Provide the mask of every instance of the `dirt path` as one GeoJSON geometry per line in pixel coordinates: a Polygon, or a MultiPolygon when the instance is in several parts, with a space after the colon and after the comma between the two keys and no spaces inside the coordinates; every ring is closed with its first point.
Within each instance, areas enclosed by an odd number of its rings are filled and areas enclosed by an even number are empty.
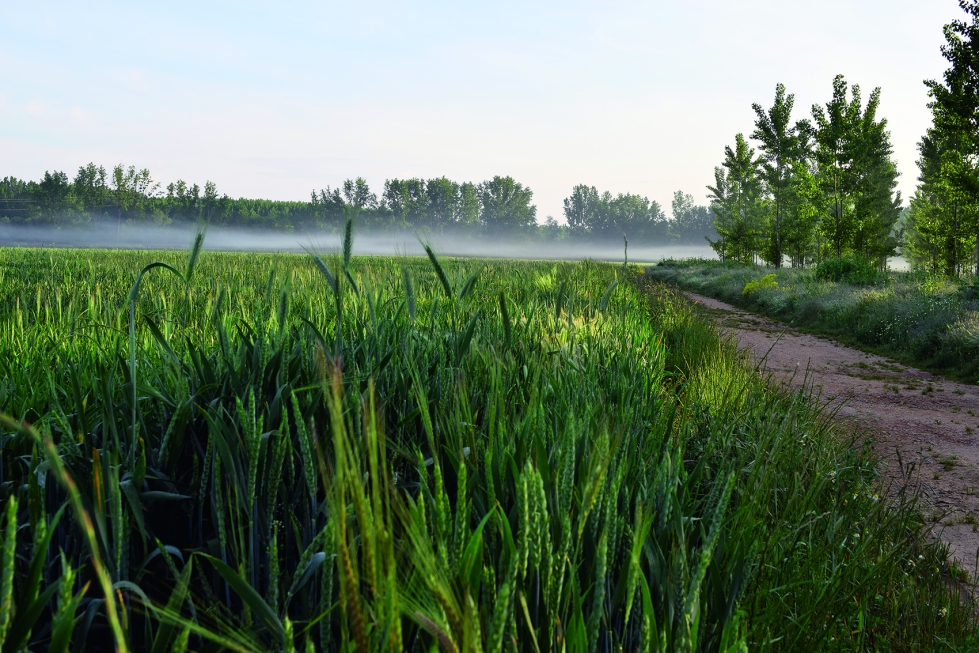
{"type": "Polygon", "coordinates": [[[727,332],[736,335],[742,347],[748,348],[756,359],[766,355],[765,367],[778,379],[796,386],[803,384],[807,367],[822,398],[839,408],[839,415],[875,432],[877,452],[883,456],[889,476],[900,477],[897,451],[907,469],[910,463],[919,481],[928,516],[935,521],[935,533],[948,543],[960,566],[974,577],[979,576],[976,564],[979,547],[979,410],[979,390],[977,386],[957,383],[885,358],[847,347],[828,339],[789,330],[780,337],[785,326],[707,297],[686,293],[727,332]]]}

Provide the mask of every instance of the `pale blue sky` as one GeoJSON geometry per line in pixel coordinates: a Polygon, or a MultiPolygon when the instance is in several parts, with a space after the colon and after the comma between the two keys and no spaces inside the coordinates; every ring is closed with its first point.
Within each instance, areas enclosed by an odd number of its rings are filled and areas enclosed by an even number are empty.
{"type": "Polygon", "coordinates": [[[640,192],[668,208],[674,190],[683,189],[704,203],[705,187],[735,133],[752,131],[752,101],[770,105],[777,81],[796,94],[796,117],[809,116],[811,103],[827,101],[837,72],[865,90],[883,87],[881,114],[888,118],[905,196],[914,191],[916,144],[929,122],[923,78],[942,75],[942,25],[961,14],[954,0],[693,1],[687,2],[332,2],[275,4],[247,2],[22,2],[0,1],[0,174],[36,179],[47,169],[74,171],[89,160],[109,166],[118,162],[148,167],[159,182],[215,180],[220,191],[235,196],[306,200],[311,189],[338,185],[346,177],[365,176],[379,195],[385,178],[441,176],[476,181],[507,173],[533,188],[540,215],[561,218],[562,200],[578,182],[617,192],[640,192]]]}

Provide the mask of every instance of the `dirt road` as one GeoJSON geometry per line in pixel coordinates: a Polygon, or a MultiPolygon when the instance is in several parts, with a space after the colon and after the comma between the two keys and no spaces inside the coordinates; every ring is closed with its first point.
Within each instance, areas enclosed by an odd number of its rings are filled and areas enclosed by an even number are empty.
{"type": "Polygon", "coordinates": [[[742,347],[748,348],[756,359],[766,355],[765,368],[781,381],[797,386],[803,383],[807,369],[824,400],[838,407],[838,415],[874,432],[877,452],[883,457],[887,475],[899,478],[898,451],[906,468],[912,462],[930,520],[934,520],[934,532],[945,541],[962,568],[976,578],[979,543],[979,387],[953,382],[892,360],[838,344],[831,340],[786,329],[783,325],[707,297],[685,293],[726,332],[736,335],[742,347]]]}

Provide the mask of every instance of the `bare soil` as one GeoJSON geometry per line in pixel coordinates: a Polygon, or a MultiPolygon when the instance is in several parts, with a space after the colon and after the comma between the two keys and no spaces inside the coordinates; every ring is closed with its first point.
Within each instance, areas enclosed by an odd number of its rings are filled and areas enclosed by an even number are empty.
{"type": "Polygon", "coordinates": [[[700,309],[714,319],[724,332],[736,336],[742,348],[747,348],[756,360],[764,359],[764,368],[781,382],[797,387],[806,381],[807,372],[820,398],[836,410],[839,418],[873,434],[873,446],[882,459],[883,473],[894,480],[916,479],[925,513],[933,524],[933,534],[946,542],[959,567],[979,578],[979,400],[978,386],[958,383],[880,356],[847,347],[827,338],[806,334],[711,298],[685,293],[700,309]]]}

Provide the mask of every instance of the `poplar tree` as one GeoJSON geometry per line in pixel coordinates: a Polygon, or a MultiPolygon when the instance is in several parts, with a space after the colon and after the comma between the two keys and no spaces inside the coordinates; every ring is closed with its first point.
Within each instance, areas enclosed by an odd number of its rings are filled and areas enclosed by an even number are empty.
{"type": "Polygon", "coordinates": [[[933,124],[919,144],[919,187],[912,204],[908,228],[909,254],[921,262],[930,252],[932,268],[954,275],[964,266],[967,247],[975,246],[976,273],[979,274],[979,0],[960,0],[959,5],[966,12],[967,20],[955,20],[944,27],[945,43],[940,50],[950,64],[941,81],[927,80],[933,124]]]}
{"type": "Polygon", "coordinates": [[[817,168],[811,162],[795,161],[793,165],[792,185],[785,208],[785,215],[783,229],[783,242],[795,265],[805,267],[808,261],[819,260],[820,250],[817,227],[828,212],[827,196],[823,191],[817,168]]]}
{"type": "Polygon", "coordinates": [[[814,123],[811,134],[815,143],[814,157],[818,164],[821,182],[829,200],[831,213],[828,220],[823,220],[821,224],[823,234],[828,238],[837,258],[842,258],[843,250],[851,243],[854,227],[854,195],[857,183],[855,168],[859,143],[858,134],[861,115],[861,97],[859,85],[852,85],[851,99],[847,99],[848,84],[842,75],[837,75],[833,83],[833,96],[824,108],[817,104],[812,107],[814,123]]]}
{"type": "Polygon", "coordinates": [[[759,174],[760,161],[742,134],[737,134],[734,148],[725,146],[725,158],[720,168],[715,168],[715,186],[708,186],[711,208],[716,216],[715,226],[719,236],[718,241],[709,241],[722,259],[731,258],[747,263],[752,262],[760,247],[761,219],[765,208],[762,179],[759,174]]]}
{"type": "Polygon", "coordinates": [[[894,255],[898,241],[892,233],[901,211],[901,194],[896,191],[898,172],[892,157],[893,150],[886,120],[876,118],[880,100],[880,89],[876,88],[871,94],[859,120],[856,136],[856,158],[854,164],[854,175],[855,179],[853,249],[867,259],[883,262],[889,256],[894,255]]]}
{"type": "Polygon", "coordinates": [[[104,207],[108,201],[110,192],[107,180],[107,172],[103,166],[96,166],[93,162],[84,166],[80,166],[73,182],[75,194],[79,201],[82,210],[91,216],[96,227],[104,207]]]}
{"type": "Polygon", "coordinates": [[[794,103],[794,95],[786,93],[785,85],[778,83],[774,103],[767,111],[757,103],[751,105],[757,117],[752,138],[758,141],[761,154],[761,176],[771,196],[774,212],[769,246],[765,258],[780,269],[783,257],[783,240],[782,225],[787,206],[792,203],[793,180],[792,176],[794,163],[804,158],[808,140],[805,135],[805,123],[800,131],[799,125],[791,123],[791,115],[794,103]]]}

